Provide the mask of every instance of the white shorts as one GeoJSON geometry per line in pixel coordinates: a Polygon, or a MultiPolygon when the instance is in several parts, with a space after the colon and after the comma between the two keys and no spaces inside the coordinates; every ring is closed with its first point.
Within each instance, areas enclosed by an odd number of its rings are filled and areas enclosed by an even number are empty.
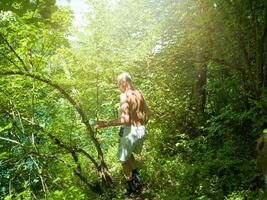
{"type": "Polygon", "coordinates": [[[117,156],[121,163],[122,162],[123,163],[127,161],[130,157],[132,153],[140,154],[141,153],[144,140],[145,130],[145,126],[134,127],[134,126],[128,127],[130,126],[122,126],[121,128],[120,126],[120,131],[118,143],[118,149],[117,156]]]}

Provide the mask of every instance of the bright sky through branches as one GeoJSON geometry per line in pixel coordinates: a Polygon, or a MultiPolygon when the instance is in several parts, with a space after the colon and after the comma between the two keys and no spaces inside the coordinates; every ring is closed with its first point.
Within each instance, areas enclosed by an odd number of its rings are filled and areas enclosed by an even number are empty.
{"type": "Polygon", "coordinates": [[[86,25],[88,22],[84,19],[83,15],[88,11],[89,7],[86,3],[86,0],[57,0],[56,4],[59,6],[69,6],[72,10],[74,14],[74,19],[73,24],[75,27],[80,26],[86,25]]]}

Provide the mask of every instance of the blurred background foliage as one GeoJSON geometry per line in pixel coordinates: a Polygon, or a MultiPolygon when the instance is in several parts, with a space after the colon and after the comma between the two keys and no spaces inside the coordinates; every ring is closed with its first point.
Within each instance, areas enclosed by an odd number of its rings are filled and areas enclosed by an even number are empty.
{"type": "Polygon", "coordinates": [[[141,174],[144,184],[141,199],[263,199],[264,180],[257,161],[256,141],[267,126],[267,98],[266,94],[267,78],[267,2],[259,0],[179,0],[173,1],[137,0],[87,0],[89,8],[85,17],[88,23],[79,29],[72,27],[73,14],[70,8],[57,6],[55,0],[13,0],[15,1],[0,1],[0,199],[121,199],[124,182],[121,167],[116,158],[117,144],[117,127],[98,130],[94,141],[94,124],[97,119],[110,120],[118,117],[117,112],[119,97],[116,81],[117,74],[127,70],[133,77],[134,86],[144,94],[152,112],[152,117],[147,128],[147,137],[143,153],[139,158],[142,162],[141,174]],[[107,169],[112,180],[106,179],[108,174],[101,175],[101,169],[107,169]],[[103,153],[104,161],[98,156],[103,153]],[[84,121],[83,115],[89,121],[84,121]]]}

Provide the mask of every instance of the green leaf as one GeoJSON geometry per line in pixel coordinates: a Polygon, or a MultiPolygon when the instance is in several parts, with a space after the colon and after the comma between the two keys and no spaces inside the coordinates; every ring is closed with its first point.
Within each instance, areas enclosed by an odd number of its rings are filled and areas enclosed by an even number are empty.
{"type": "Polygon", "coordinates": [[[2,152],[4,153],[0,153],[0,160],[3,160],[8,158],[9,156],[10,155],[6,152],[2,152]]]}
{"type": "Polygon", "coordinates": [[[1,132],[8,129],[12,128],[13,124],[12,126],[12,123],[10,123],[4,127],[0,127],[0,132],[1,132]]]}

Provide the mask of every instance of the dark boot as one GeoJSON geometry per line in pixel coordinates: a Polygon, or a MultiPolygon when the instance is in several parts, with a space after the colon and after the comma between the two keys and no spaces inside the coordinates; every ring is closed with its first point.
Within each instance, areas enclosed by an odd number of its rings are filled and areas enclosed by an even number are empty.
{"type": "Polygon", "coordinates": [[[127,185],[126,192],[125,190],[124,195],[129,196],[133,193],[136,193],[136,188],[133,180],[129,180],[131,181],[126,181],[127,185]]]}
{"type": "Polygon", "coordinates": [[[140,175],[137,169],[134,169],[132,172],[133,181],[135,186],[135,187],[139,189],[141,185],[141,180],[140,175]]]}

